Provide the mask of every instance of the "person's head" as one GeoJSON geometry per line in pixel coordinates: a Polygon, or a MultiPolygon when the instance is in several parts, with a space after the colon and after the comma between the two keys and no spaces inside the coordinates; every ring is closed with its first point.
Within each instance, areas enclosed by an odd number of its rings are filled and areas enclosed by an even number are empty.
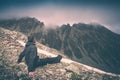
{"type": "Polygon", "coordinates": [[[28,42],[35,42],[33,34],[30,34],[28,37],[28,42]]]}

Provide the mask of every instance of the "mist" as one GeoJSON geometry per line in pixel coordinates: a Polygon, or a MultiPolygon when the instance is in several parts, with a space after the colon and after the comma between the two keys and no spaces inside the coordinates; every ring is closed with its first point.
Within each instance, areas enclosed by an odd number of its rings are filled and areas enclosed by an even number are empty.
{"type": "Polygon", "coordinates": [[[87,23],[87,24],[91,23],[95,23],[100,24],[105,26],[109,29],[113,31],[113,32],[120,33],[120,27],[119,27],[120,25],[119,20],[120,20],[118,15],[119,13],[120,12],[115,13],[113,12],[113,8],[112,10],[108,8],[104,7],[92,6],[82,6],[84,5],[78,6],[68,6],[62,5],[62,6],[60,5],[46,4],[44,5],[37,5],[25,7],[24,6],[18,7],[12,7],[1,11],[0,15],[0,19],[4,19],[19,18],[28,16],[29,17],[34,17],[43,22],[44,22],[47,27],[50,25],[55,26],[53,25],[58,25],[60,26],[64,24],[68,24],[69,23],[71,25],[75,23],[87,23]]]}

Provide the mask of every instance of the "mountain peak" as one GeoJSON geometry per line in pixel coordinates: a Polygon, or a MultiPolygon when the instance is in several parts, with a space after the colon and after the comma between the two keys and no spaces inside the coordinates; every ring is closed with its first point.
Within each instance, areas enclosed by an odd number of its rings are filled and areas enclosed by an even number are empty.
{"type": "Polygon", "coordinates": [[[44,23],[39,21],[35,18],[25,17],[17,19],[4,20],[1,20],[0,23],[0,27],[2,27],[12,30],[14,30],[22,32],[25,34],[29,34],[33,32],[34,31],[35,32],[39,32],[42,28],[43,30],[44,24],[44,23]]]}
{"type": "Polygon", "coordinates": [[[99,28],[98,29],[102,28],[106,29],[105,26],[102,25],[97,23],[91,23],[87,24],[83,23],[76,23],[71,26],[73,27],[86,28],[92,29],[90,28],[97,28],[95,29],[99,28]]]}

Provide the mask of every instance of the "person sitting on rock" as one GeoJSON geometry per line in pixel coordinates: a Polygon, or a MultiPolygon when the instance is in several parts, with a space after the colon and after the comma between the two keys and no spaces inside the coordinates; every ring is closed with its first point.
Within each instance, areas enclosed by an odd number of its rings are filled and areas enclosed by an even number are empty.
{"type": "Polygon", "coordinates": [[[29,35],[31,36],[28,36],[28,40],[25,47],[23,51],[19,56],[17,63],[20,63],[22,61],[23,57],[25,57],[25,61],[28,67],[28,73],[29,77],[34,77],[34,72],[37,67],[47,65],[45,64],[50,64],[59,63],[61,61],[62,57],[61,55],[56,56],[58,57],[46,58],[40,59],[38,55],[37,54],[37,48],[35,44],[34,36],[33,35],[29,35]]]}

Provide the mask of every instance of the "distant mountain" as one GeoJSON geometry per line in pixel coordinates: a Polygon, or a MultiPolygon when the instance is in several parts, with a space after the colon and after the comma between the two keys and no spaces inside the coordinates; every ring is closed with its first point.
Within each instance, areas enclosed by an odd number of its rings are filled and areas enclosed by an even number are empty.
{"type": "Polygon", "coordinates": [[[33,31],[36,32],[41,32],[39,31],[44,25],[44,23],[37,20],[38,19],[27,17],[23,17],[25,18],[15,19],[1,20],[0,21],[0,27],[6,28],[11,30],[15,30],[21,32],[25,34],[32,33],[33,31]]]}
{"type": "Polygon", "coordinates": [[[120,73],[120,67],[119,69],[120,63],[120,43],[120,35],[114,33],[107,29],[103,26],[99,25],[86,24],[78,23],[80,24],[75,24],[72,26],[68,25],[64,25],[56,29],[51,29],[44,33],[45,34],[37,33],[35,34],[36,36],[39,35],[39,37],[37,37],[37,41],[38,39],[42,44],[47,45],[52,48],[54,48],[62,52],[68,56],[73,60],[95,67],[96,67],[103,70],[112,72],[116,73],[120,73]]]}
{"type": "Polygon", "coordinates": [[[42,23],[38,21],[34,18],[21,18],[21,19],[13,21],[12,23],[12,20],[0,21],[0,27],[5,27],[5,28],[14,30],[14,27],[16,27],[16,28],[15,30],[22,32],[26,34],[31,31],[33,32],[35,36],[37,40],[37,41],[47,46],[58,50],[62,52],[70,58],[78,62],[82,63],[107,71],[115,73],[120,73],[120,50],[120,35],[114,33],[103,26],[102,25],[94,24],[86,24],[82,23],[74,24],[71,26],[69,24],[60,26],[61,27],[57,27],[54,29],[45,29],[44,27],[44,23],[42,23]],[[34,24],[38,24],[37,26],[33,25],[34,24]],[[29,23],[27,22],[32,21],[29,23]],[[21,25],[24,24],[25,26],[21,25]],[[17,25],[17,26],[13,26],[14,25],[17,25]],[[18,29],[17,27],[18,26],[19,26],[18,29]],[[13,25],[11,26],[9,25],[13,25]],[[39,24],[39,28],[38,27],[39,24]],[[35,30],[36,29],[38,30],[35,30]]]}

